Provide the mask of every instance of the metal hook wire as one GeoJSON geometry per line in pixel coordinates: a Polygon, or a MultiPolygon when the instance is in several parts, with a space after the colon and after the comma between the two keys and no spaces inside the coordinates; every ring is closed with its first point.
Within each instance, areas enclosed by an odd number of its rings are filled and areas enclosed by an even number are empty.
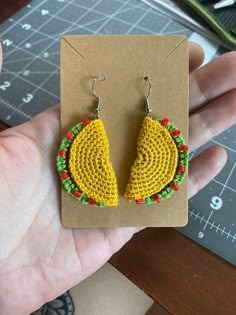
{"type": "Polygon", "coordinates": [[[151,106],[149,102],[149,97],[151,93],[151,86],[152,88],[151,82],[148,76],[145,76],[144,78],[145,82],[148,82],[149,84],[149,89],[148,93],[146,97],[146,112],[150,118],[151,116],[152,118],[152,111],[151,106]]]}
{"type": "Polygon", "coordinates": [[[100,99],[96,93],[95,89],[95,85],[97,80],[104,81],[105,79],[105,77],[104,76],[100,76],[95,78],[94,79],[92,85],[92,92],[97,99],[98,101],[97,106],[95,110],[96,119],[97,118],[99,118],[100,108],[100,103],[101,105],[100,99]]]}

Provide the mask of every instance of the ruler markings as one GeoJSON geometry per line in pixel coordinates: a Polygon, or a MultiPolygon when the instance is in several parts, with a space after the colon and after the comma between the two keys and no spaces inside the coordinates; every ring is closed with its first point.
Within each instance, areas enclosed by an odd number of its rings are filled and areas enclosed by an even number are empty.
{"type": "Polygon", "coordinates": [[[226,227],[220,228],[221,223],[220,225],[219,223],[217,227],[215,224],[215,221],[211,222],[210,223],[210,218],[212,215],[213,211],[211,211],[211,213],[208,218],[209,219],[204,219],[204,216],[206,215],[200,216],[199,217],[199,212],[195,213],[193,208],[193,210],[189,210],[189,214],[190,212],[191,216],[194,216],[196,221],[198,218],[200,222],[200,223],[205,222],[205,224],[203,229],[204,231],[207,226],[210,226],[210,229],[215,228],[215,230],[216,234],[219,230],[221,232],[221,236],[226,235],[226,239],[231,238],[233,242],[236,238],[236,232],[233,236],[231,233],[231,230],[227,231],[226,232],[226,227]]]}
{"type": "MultiPolygon", "coordinates": [[[[54,74],[54,72],[53,71],[52,75],[45,79],[42,84],[38,87],[34,91],[32,94],[37,92],[54,74]]],[[[54,41],[47,47],[40,53],[42,53],[48,50],[57,40],[58,39],[54,39],[54,41]]],[[[65,32],[69,31],[72,26],[79,21],[80,21],[81,17],[79,19],[72,23],[71,24],[65,31],[65,32]]],[[[26,70],[33,62],[34,61],[32,61],[23,68],[22,71],[26,70]]],[[[59,13],[67,7],[72,1],[69,2],[69,3],[57,12],[57,14],[59,13]]],[[[23,102],[17,107],[20,108],[24,105],[24,102],[23,102]]],[[[15,80],[16,79],[16,75],[11,81],[11,82],[15,80]]],[[[10,114],[12,115],[16,112],[13,110],[14,111],[10,114]]],[[[95,4],[98,5],[98,3],[102,1],[102,0],[95,4]]],[[[40,28],[42,28],[43,24],[42,24],[40,28]]],[[[49,20],[51,20],[50,18],[49,20]]]]}
{"type": "Polygon", "coordinates": [[[221,229],[221,234],[222,236],[225,232],[225,226],[222,231],[221,229]]]}
{"type": "MultiPolygon", "coordinates": [[[[45,90],[47,93],[51,94],[50,92],[44,89],[42,89],[42,87],[56,72],[54,74],[54,72],[46,78],[41,84],[37,86],[38,85],[34,85],[36,86],[36,90],[35,88],[31,93],[33,95],[34,95],[38,92],[37,91],[41,89],[41,90],[45,90]]],[[[26,102],[22,102],[17,108],[18,109],[20,109],[25,103],[26,102]]],[[[15,111],[14,109],[11,114],[12,116],[15,112],[15,111]]],[[[58,96],[57,99],[59,99],[58,96]]],[[[55,96],[54,94],[53,96],[55,96]]]]}
{"type": "MultiPolygon", "coordinates": [[[[30,51],[27,51],[26,49],[19,47],[19,48],[13,44],[11,45],[16,49],[20,50],[29,54],[32,55],[32,59],[36,57],[36,55],[30,51]]],[[[45,62],[53,66],[58,68],[59,70],[59,65],[50,61],[50,60],[42,58],[43,57],[38,57],[39,60],[40,58],[40,60],[45,62]]],[[[29,67],[27,66],[33,63],[31,63],[30,63],[26,66],[29,67]]],[[[26,69],[25,67],[22,71],[26,69]]]]}
{"type": "MultiPolygon", "coordinates": [[[[65,33],[69,31],[70,31],[71,27],[76,24],[80,22],[79,21],[91,11],[93,10],[93,7],[97,6],[103,0],[99,0],[96,4],[89,9],[89,10],[79,17],[79,19],[70,24],[70,26],[63,32],[65,33]]],[[[52,43],[49,44],[45,49],[41,51],[41,54],[48,50],[54,43],[58,41],[58,38],[52,37],[52,43]]],[[[31,52],[24,49],[24,48],[13,45],[15,49],[19,49],[23,50],[23,51],[31,54],[31,55],[35,57],[35,54],[31,53],[31,52]]],[[[70,2],[66,2],[67,4],[56,13],[58,14],[62,11],[68,6],[72,3],[72,0],[70,2]]],[[[36,33],[38,33],[45,23],[43,23],[40,27],[40,28],[36,30],[29,36],[27,37],[29,38],[36,33]]],[[[59,65],[53,63],[46,59],[43,59],[39,57],[40,59],[53,65],[58,68],[59,68],[59,65]]],[[[27,69],[34,61],[32,61],[24,68],[21,70],[23,71],[27,69]]],[[[53,18],[51,18],[46,21],[48,22],[53,18]]],[[[42,33],[43,35],[48,36],[47,34],[43,33],[42,33]]],[[[10,80],[11,82],[15,79],[13,78],[14,79],[10,80]]],[[[24,39],[23,44],[25,41],[24,39]]]]}
{"type": "Polygon", "coordinates": [[[144,17],[148,15],[149,12],[150,14],[151,10],[151,6],[136,22],[137,23],[135,23],[127,30],[126,34],[132,33],[131,32],[132,30],[136,28],[139,23],[144,19],[144,17]]]}
{"type": "MultiPolygon", "coordinates": [[[[36,42],[32,42],[31,45],[34,45],[50,39],[51,39],[55,40],[55,36],[59,38],[58,39],[64,34],[65,34],[65,31],[58,33],[57,33],[52,36],[40,31],[39,29],[34,29],[36,28],[31,27],[31,30],[33,30],[35,34],[36,33],[40,34],[47,37],[36,42]]],[[[104,16],[103,17],[96,20],[91,20],[91,21],[84,24],[78,25],[76,25],[76,28],[69,30],[72,31],[78,28],[78,27],[86,29],[90,31],[86,26],[88,26],[91,24],[102,21],[110,17],[108,16],[111,16],[103,13],[101,13],[99,14],[104,16]]],[[[49,11],[48,15],[54,17],[55,17],[60,20],[71,24],[71,21],[68,20],[57,15],[52,15],[49,11]]],[[[127,8],[118,13],[125,13],[133,9],[131,8],[127,8]]],[[[81,14],[80,20],[90,12],[92,10],[87,10],[82,16],[81,14]]],[[[23,24],[18,21],[13,20],[15,23],[21,26],[25,25],[23,24]]],[[[120,20],[124,23],[130,26],[132,26],[132,24],[126,21],[120,20]]],[[[18,49],[22,47],[20,46],[16,46],[14,47],[18,49]]],[[[14,51],[14,50],[11,51],[7,53],[10,53],[14,51]]],[[[94,6],[96,6],[100,3],[96,3],[96,5],[94,6]]],[[[40,12],[42,10],[35,10],[40,12]]],[[[83,8],[83,6],[80,7],[83,8]]]]}
{"type": "MultiPolygon", "coordinates": [[[[129,1],[123,3],[118,10],[113,13],[110,15],[109,16],[107,20],[95,31],[93,32],[96,34],[98,34],[100,30],[104,27],[113,19],[114,19],[115,15],[119,13],[123,13],[120,11],[128,4],[130,0],[127,0],[129,1]]],[[[94,11],[96,11],[95,9],[94,11]]]]}
{"type": "Polygon", "coordinates": [[[236,160],[226,180],[225,184],[224,184],[222,189],[220,193],[220,197],[222,195],[230,178],[231,178],[231,176],[236,166],[236,160]]]}
{"type": "MultiPolygon", "coordinates": [[[[35,11],[37,10],[37,8],[44,4],[44,3],[48,1],[46,0],[44,0],[37,5],[38,6],[33,7],[33,9],[29,11],[29,12],[24,15],[22,15],[22,17],[17,21],[19,22],[21,21],[26,17],[30,15],[35,11]]],[[[2,33],[1,36],[5,35],[6,33],[12,29],[15,25],[14,23],[12,26],[11,26],[2,33]]],[[[15,20],[14,21],[15,23],[15,20]]]]}
{"type": "MultiPolygon", "coordinates": [[[[43,49],[41,53],[42,53],[49,49],[57,40],[58,39],[53,39],[55,40],[51,42],[53,43],[48,44],[50,45],[48,46],[44,49],[43,49]]],[[[34,31],[20,44],[24,44],[26,41],[27,40],[31,37],[37,32],[35,31],[34,31]]],[[[21,70],[23,71],[27,69],[34,61],[34,60],[30,62],[21,70]]],[[[52,18],[49,18],[46,22],[42,23],[40,27],[38,28],[40,29],[49,22],[52,18]]],[[[63,10],[68,6],[69,6],[69,2],[68,4],[59,10],[58,13],[59,13],[63,10]]],[[[16,76],[15,76],[9,81],[12,82],[16,79],[16,76]]],[[[7,56],[8,57],[10,55],[12,54],[10,52],[7,56]]],[[[19,47],[15,47],[16,49],[19,47]]],[[[24,51],[26,51],[25,49],[24,51]]],[[[71,4],[71,1],[70,2],[71,4]]],[[[28,51],[27,52],[28,54],[28,51]]]]}
{"type": "Polygon", "coordinates": [[[21,116],[27,119],[28,121],[28,119],[32,119],[32,116],[27,114],[23,111],[19,109],[16,109],[14,105],[9,103],[9,102],[4,99],[1,97],[0,96],[1,105],[2,105],[11,110],[13,109],[16,110],[17,113],[21,116]]]}
{"type": "Polygon", "coordinates": [[[236,190],[226,185],[215,179],[213,179],[213,181],[223,186],[226,186],[224,187],[236,193],[236,190]]]}
{"type": "MultiPolygon", "coordinates": [[[[16,46],[17,50],[19,48],[29,40],[33,35],[37,34],[40,29],[54,18],[52,17],[51,17],[41,24],[40,25],[39,29],[35,29],[31,32],[30,32],[28,36],[27,35],[23,41],[22,41],[20,46],[18,47],[16,46]]],[[[71,1],[67,3],[64,7],[60,9],[57,13],[60,13],[62,11],[72,3],[72,0],[71,1]]],[[[10,54],[14,51],[12,51],[6,55],[6,59],[10,54]]]]}
{"type": "MultiPolygon", "coordinates": [[[[40,88],[41,90],[49,94],[54,97],[58,100],[60,100],[60,98],[55,94],[42,87],[54,74],[58,74],[58,73],[57,69],[56,71],[48,73],[49,74],[51,75],[44,81],[40,85],[40,86],[27,79],[26,78],[19,75],[20,74],[15,73],[16,77],[20,78],[19,79],[24,81],[28,83],[37,88],[41,87],[40,88]]],[[[7,73],[6,71],[5,73],[7,73]]],[[[32,93],[34,93],[33,91],[32,93]]]]}
{"type": "Polygon", "coordinates": [[[212,210],[203,228],[204,231],[205,229],[208,224],[211,217],[213,213],[213,210],[212,210]]]}
{"type": "Polygon", "coordinates": [[[214,220],[211,224],[210,222],[211,227],[210,228],[211,230],[214,226],[215,222],[214,220]]]}

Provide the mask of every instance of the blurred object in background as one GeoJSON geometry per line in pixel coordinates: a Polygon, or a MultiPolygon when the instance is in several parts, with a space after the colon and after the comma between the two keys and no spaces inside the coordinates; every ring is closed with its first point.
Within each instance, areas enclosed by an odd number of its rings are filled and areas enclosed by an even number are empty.
{"type": "Polygon", "coordinates": [[[229,6],[216,10],[213,6],[219,1],[215,0],[144,0],[140,0],[160,12],[199,33],[203,36],[217,43],[230,50],[236,50],[236,5],[229,6]]]}
{"type": "Polygon", "coordinates": [[[0,0],[0,24],[16,12],[20,9],[25,5],[31,1],[32,0],[0,0]]]}
{"type": "Polygon", "coordinates": [[[219,1],[205,0],[183,0],[189,7],[193,9],[193,16],[197,16],[201,17],[203,21],[207,23],[209,28],[213,30],[227,45],[230,45],[232,50],[236,50],[236,11],[235,0],[223,0],[219,1]]]}
{"type": "Polygon", "coordinates": [[[214,9],[219,9],[234,5],[236,4],[236,0],[222,0],[213,5],[214,9]]]}

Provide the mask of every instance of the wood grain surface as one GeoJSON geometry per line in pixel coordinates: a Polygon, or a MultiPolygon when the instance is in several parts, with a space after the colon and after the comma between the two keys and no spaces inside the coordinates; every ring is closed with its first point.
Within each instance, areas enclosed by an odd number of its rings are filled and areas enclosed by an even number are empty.
{"type": "Polygon", "coordinates": [[[0,23],[1,23],[12,15],[25,5],[31,1],[29,0],[0,0],[0,23]]]}
{"type": "Polygon", "coordinates": [[[110,262],[119,270],[137,285],[141,288],[151,297],[171,314],[182,315],[218,315],[227,314],[231,315],[236,314],[236,277],[235,268],[231,265],[206,249],[197,244],[175,230],[170,228],[149,228],[134,236],[132,240],[125,245],[120,251],[111,258],[110,262]]]}

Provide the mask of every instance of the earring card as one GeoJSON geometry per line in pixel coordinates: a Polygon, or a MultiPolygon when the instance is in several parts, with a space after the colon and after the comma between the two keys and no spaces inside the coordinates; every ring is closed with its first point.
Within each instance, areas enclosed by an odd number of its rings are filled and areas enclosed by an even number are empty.
{"type": "Polygon", "coordinates": [[[105,76],[105,81],[96,81],[96,91],[101,101],[100,119],[103,121],[109,142],[110,158],[117,180],[119,196],[118,206],[104,207],[83,204],[69,194],[61,186],[61,212],[62,224],[67,228],[98,227],[139,226],[152,227],[174,227],[187,225],[188,216],[187,189],[187,177],[179,188],[170,198],[151,205],[138,205],[134,202],[129,202],[124,196],[130,175],[130,170],[136,157],[137,152],[136,148],[139,132],[145,115],[145,97],[148,92],[148,85],[143,78],[147,75],[151,81],[152,87],[149,100],[152,108],[152,116],[155,120],[167,117],[180,131],[188,144],[189,79],[189,70],[188,41],[185,36],[139,35],[67,35],[61,38],[61,139],[67,131],[86,118],[93,119],[96,100],[92,92],[93,78],[100,76],[105,76]]]}

